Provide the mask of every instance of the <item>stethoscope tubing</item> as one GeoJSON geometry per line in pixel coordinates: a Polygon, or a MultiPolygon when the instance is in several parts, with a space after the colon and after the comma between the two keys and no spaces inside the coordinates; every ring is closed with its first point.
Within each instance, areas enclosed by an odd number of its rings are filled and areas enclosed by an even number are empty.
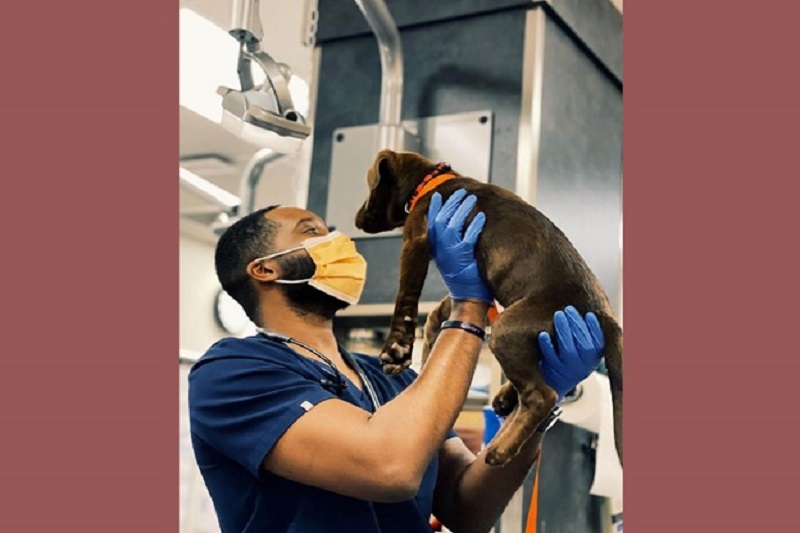
{"type": "MultiPolygon", "coordinates": [[[[330,371],[327,373],[332,373],[336,383],[332,383],[327,380],[321,380],[321,384],[326,388],[333,387],[337,396],[340,396],[346,386],[343,375],[332,361],[326,356],[314,348],[302,342],[288,336],[262,330],[258,332],[271,340],[283,343],[287,345],[292,344],[302,347],[318,357],[330,367],[330,371]]],[[[342,355],[350,365],[356,372],[361,380],[373,406],[375,411],[382,405],[376,393],[372,384],[359,364],[353,356],[346,350],[340,347],[342,355]]]]}

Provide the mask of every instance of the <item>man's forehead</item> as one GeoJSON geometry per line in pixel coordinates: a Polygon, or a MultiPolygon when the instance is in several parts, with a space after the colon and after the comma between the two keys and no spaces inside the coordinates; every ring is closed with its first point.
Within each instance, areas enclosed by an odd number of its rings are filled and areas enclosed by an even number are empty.
{"type": "Polygon", "coordinates": [[[282,226],[294,227],[299,221],[306,219],[311,219],[320,223],[324,223],[320,217],[311,211],[295,207],[282,206],[271,210],[264,214],[265,217],[272,221],[277,223],[282,226]]]}

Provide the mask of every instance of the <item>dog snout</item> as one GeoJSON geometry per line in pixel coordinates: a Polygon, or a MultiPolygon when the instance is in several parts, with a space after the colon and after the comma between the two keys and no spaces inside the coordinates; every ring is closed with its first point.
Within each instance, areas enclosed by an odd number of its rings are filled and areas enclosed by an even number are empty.
{"type": "Polygon", "coordinates": [[[364,204],[359,210],[356,215],[355,224],[357,228],[362,230],[364,229],[364,225],[365,213],[366,204],[364,204]]]}
{"type": "Polygon", "coordinates": [[[367,233],[380,233],[389,229],[385,221],[379,216],[371,212],[368,208],[368,202],[365,202],[356,215],[355,224],[357,228],[367,233]]]}

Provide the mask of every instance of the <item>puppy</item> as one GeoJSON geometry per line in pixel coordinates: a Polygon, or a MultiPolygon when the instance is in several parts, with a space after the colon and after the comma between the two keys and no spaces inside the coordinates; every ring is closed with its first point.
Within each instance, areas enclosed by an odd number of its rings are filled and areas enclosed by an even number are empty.
{"type": "MultiPolygon", "coordinates": [[[[434,190],[442,195],[444,201],[455,191],[462,188],[477,197],[476,207],[466,221],[466,228],[479,210],[486,214],[486,222],[475,251],[480,272],[495,298],[504,310],[492,323],[489,346],[508,380],[493,399],[493,407],[499,416],[513,416],[488,447],[486,458],[487,464],[504,465],[514,457],[555,405],[558,395],[545,383],[538,364],[541,356],[537,338],[541,331],[555,335],[553,320],[555,312],[571,304],[582,314],[591,311],[596,314],[605,336],[604,355],[609,374],[613,405],[616,448],[621,462],[623,453],[622,416],[623,406],[622,331],[614,318],[607,296],[594,275],[566,236],[543,214],[514,194],[502,188],[462,176],[415,153],[384,150],[379,152],[366,176],[370,194],[356,216],[356,227],[368,233],[379,233],[403,226],[403,244],[400,265],[400,284],[390,331],[380,357],[385,373],[396,374],[409,366],[418,314],[418,304],[430,260],[427,238],[427,212],[434,190]]],[[[425,327],[423,363],[434,344],[442,321],[447,319],[451,304],[447,296],[428,317],[425,327]]]]}

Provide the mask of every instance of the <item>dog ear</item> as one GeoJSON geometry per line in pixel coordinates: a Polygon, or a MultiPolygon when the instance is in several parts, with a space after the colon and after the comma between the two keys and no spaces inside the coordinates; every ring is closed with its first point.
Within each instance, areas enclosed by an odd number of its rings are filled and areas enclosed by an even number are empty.
{"type": "Polygon", "coordinates": [[[367,173],[367,180],[369,188],[368,197],[356,215],[356,227],[368,233],[376,233],[389,230],[394,227],[390,221],[390,214],[395,177],[393,170],[393,164],[396,154],[390,150],[383,150],[376,156],[373,164],[367,173]]]}
{"type": "Polygon", "coordinates": [[[393,178],[391,171],[392,163],[395,157],[395,153],[390,150],[383,150],[377,154],[372,167],[368,171],[367,176],[367,180],[370,191],[375,190],[380,183],[387,185],[393,178]]]}

